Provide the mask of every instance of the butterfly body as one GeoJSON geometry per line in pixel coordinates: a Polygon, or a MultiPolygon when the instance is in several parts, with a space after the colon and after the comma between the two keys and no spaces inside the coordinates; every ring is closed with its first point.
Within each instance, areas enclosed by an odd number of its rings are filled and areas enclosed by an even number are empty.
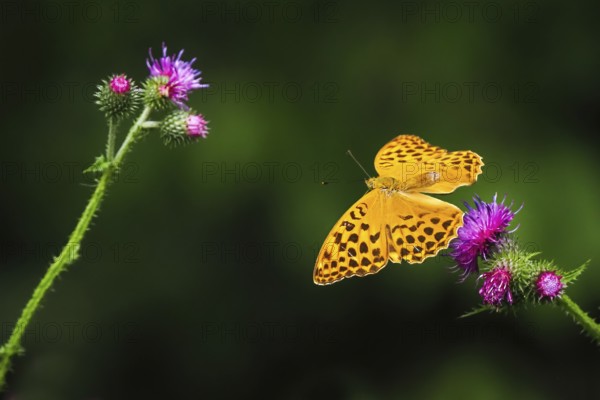
{"type": "Polygon", "coordinates": [[[471,151],[450,152],[434,146],[413,135],[400,135],[383,147],[376,156],[375,166],[380,176],[367,179],[366,184],[370,190],[347,211],[334,226],[324,243],[318,255],[312,278],[317,285],[330,284],[351,276],[362,276],[377,273],[390,261],[396,263],[406,261],[411,264],[418,263],[448,247],[450,240],[456,237],[458,228],[462,225],[462,212],[455,206],[422,193],[450,193],[457,187],[475,182],[483,164],[481,157],[471,151]]]}
{"type": "Polygon", "coordinates": [[[409,192],[415,189],[425,188],[434,184],[439,181],[440,175],[435,172],[426,172],[426,173],[415,175],[403,181],[390,176],[370,178],[366,181],[367,186],[370,189],[379,189],[392,192],[395,191],[409,192]]]}

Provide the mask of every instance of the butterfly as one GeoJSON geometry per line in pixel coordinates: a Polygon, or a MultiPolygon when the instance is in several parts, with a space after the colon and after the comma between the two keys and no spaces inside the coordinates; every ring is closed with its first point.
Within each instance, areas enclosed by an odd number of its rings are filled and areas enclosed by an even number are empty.
{"type": "Polygon", "coordinates": [[[320,285],[332,284],[345,278],[375,274],[387,265],[388,261],[399,263],[404,260],[411,264],[422,263],[426,258],[434,256],[441,250],[447,248],[451,240],[456,237],[458,228],[462,225],[463,213],[458,207],[425,194],[452,193],[457,187],[473,184],[482,170],[483,162],[481,157],[472,151],[449,151],[432,145],[415,135],[400,135],[382,147],[375,157],[375,168],[380,176],[366,180],[369,191],[344,213],[328,235],[321,248],[316,261],[313,274],[314,283],[320,285]]]}

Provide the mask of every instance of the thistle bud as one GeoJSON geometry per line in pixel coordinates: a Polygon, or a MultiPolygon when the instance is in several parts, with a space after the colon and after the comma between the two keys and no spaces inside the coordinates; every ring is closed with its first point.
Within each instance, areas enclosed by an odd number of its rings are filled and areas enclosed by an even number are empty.
{"type": "Polygon", "coordinates": [[[564,286],[561,280],[563,277],[557,274],[553,271],[543,271],[538,277],[536,281],[536,287],[538,295],[542,298],[547,298],[551,300],[560,295],[564,287],[564,286]]]}
{"type": "Polygon", "coordinates": [[[482,298],[484,303],[496,306],[500,306],[503,301],[505,301],[509,304],[513,304],[513,297],[510,289],[511,275],[508,266],[499,266],[488,272],[482,274],[480,277],[484,279],[483,286],[480,288],[479,293],[482,298]]]}
{"type": "Polygon", "coordinates": [[[207,122],[201,114],[195,114],[189,111],[176,110],[167,116],[162,122],[160,126],[161,136],[165,145],[169,146],[173,146],[197,142],[201,138],[206,138],[208,131],[207,122]]]}
{"type": "Polygon", "coordinates": [[[98,86],[98,92],[95,92],[96,102],[99,106],[100,110],[104,112],[107,118],[121,119],[133,113],[137,108],[140,102],[140,94],[139,89],[135,87],[135,83],[123,74],[111,76],[108,80],[103,80],[101,85],[98,86]]]}

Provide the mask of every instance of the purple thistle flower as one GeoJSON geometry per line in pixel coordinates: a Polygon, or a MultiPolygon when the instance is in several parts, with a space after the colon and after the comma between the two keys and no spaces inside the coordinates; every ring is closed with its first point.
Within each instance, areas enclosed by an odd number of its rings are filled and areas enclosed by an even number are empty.
{"type": "Polygon", "coordinates": [[[496,306],[502,305],[501,304],[504,299],[511,305],[513,301],[512,294],[509,287],[511,278],[511,273],[507,267],[497,267],[492,270],[481,275],[480,278],[484,279],[483,286],[480,288],[479,293],[482,298],[484,303],[496,306]]]}
{"type": "Polygon", "coordinates": [[[559,296],[564,286],[561,280],[562,276],[558,275],[553,271],[543,271],[538,277],[536,281],[536,288],[540,298],[548,297],[551,300],[557,296],[559,296]]]}
{"type": "Polygon", "coordinates": [[[451,242],[450,246],[452,250],[450,254],[457,263],[457,265],[463,272],[463,278],[472,273],[479,271],[478,264],[479,255],[485,259],[493,252],[507,232],[507,228],[514,216],[520,209],[513,213],[509,206],[504,205],[504,198],[501,203],[497,203],[497,195],[494,195],[492,203],[485,203],[478,197],[474,197],[474,202],[475,208],[471,208],[467,202],[465,202],[467,209],[463,219],[463,226],[458,229],[458,236],[451,242]]]}
{"type": "Polygon", "coordinates": [[[188,136],[193,137],[199,137],[206,138],[208,133],[208,129],[207,125],[208,123],[201,114],[196,115],[192,114],[187,117],[186,122],[186,129],[188,136]]]}
{"type": "Polygon", "coordinates": [[[191,67],[196,60],[194,57],[191,61],[185,61],[181,60],[184,50],[182,50],[176,55],[167,56],[167,46],[163,42],[162,46],[163,54],[159,59],[155,59],[152,54],[152,49],[149,50],[149,58],[146,62],[150,72],[150,77],[164,77],[168,81],[159,87],[160,94],[167,97],[182,108],[188,109],[184,102],[188,100],[188,94],[191,90],[208,87],[208,85],[200,83],[201,79],[201,72],[191,67]]]}
{"type": "Polygon", "coordinates": [[[122,75],[117,75],[111,78],[109,86],[112,91],[117,94],[123,94],[129,92],[131,87],[130,81],[126,77],[125,75],[121,74],[122,75]]]}

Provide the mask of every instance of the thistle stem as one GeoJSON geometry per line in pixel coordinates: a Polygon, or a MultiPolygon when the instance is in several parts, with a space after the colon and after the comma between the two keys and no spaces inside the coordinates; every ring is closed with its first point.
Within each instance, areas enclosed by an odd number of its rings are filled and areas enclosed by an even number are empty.
{"type": "Polygon", "coordinates": [[[128,133],[117,153],[114,160],[114,166],[118,167],[126,153],[130,150],[131,145],[139,136],[144,124],[149,116],[152,109],[151,107],[145,107],[140,116],[128,133]]]}
{"type": "Polygon", "coordinates": [[[589,316],[569,297],[564,293],[560,298],[560,303],[565,312],[571,316],[574,320],[577,323],[581,326],[586,333],[600,345],[600,325],[589,316]]]}
{"type": "Polygon", "coordinates": [[[143,124],[143,128],[148,128],[146,129],[155,128],[159,128],[160,126],[160,122],[156,121],[148,121],[143,124]]]}
{"type": "MultiPolygon", "coordinates": [[[[55,258],[24,308],[7,342],[0,349],[0,390],[4,387],[6,380],[6,375],[10,367],[11,358],[16,354],[22,352],[21,339],[45,295],[52,286],[55,279],[71,264],[79,258],[79,251],[81,242],[104,196],[113,176],[118,169],[125,155],[139,136],[142,130],[142,126],[150,114],[151,108],[146,107],[129,131],[124,141],[111,164],[103,172],[92,195],[75,228],[58,257],[55,258]]],[[[111,138],[111,131],[114,135],[115,123],[109,122],[109,151],[111,138]]],[[[114,142],[112,145],[114,153],[114,142]]]]}
{"type": "Polygon", "coordinates": [[[117,126],[118,124],[113,117],[110,117],[108,122],[109,126],[107,143],[106,150],[106,158],[108,162],[112,161],[114,157],[116,134],[117,126]]]}

